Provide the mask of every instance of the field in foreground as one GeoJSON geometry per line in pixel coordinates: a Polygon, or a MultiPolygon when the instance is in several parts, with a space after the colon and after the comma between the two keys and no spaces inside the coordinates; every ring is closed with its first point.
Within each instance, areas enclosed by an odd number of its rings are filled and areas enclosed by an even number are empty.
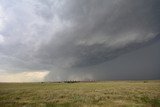
{"type": "Polygon", "coordinates": [[[101,82],[79,83],[0,83],[0,107],[160,107],[160,81],[109,81],[107,82],[101,82]]]}

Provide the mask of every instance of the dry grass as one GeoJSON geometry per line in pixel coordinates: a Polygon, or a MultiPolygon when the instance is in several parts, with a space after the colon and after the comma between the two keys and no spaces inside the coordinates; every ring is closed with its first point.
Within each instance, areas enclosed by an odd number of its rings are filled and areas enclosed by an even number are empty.
{"type": "Polygon", "coordinates": [[[108,82],[104,82],[82,83],[0,83],[0,107],[54,107],[107,107],[160,107],[160,81],[109,81],[108,82]]]}

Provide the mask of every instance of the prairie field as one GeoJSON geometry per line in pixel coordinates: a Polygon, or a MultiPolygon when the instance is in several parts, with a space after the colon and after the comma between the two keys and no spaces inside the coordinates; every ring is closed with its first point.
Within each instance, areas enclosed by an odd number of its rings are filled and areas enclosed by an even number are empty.
{"type": "Polygon", "coordinates": [[[50,82],[34,83],[0,83],[0,107],[160,107],[160,82],[159,80],[156,80],[152,81],[112,81],[90,82],[68,83],[54,83],[50,82]]]}

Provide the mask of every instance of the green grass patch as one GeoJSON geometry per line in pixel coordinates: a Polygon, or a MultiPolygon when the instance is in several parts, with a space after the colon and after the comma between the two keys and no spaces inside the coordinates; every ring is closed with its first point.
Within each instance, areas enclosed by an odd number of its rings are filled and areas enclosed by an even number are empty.
{"type": "Polygon", "coordinates": [[[127,81],[107,81],[105,82],[99,82],[83,83],[79,82],[77,83],[44,83],[46,82],[40,83],[0,83],[0,107],[107,107],[160,107],[160,81],[127,81]]]}

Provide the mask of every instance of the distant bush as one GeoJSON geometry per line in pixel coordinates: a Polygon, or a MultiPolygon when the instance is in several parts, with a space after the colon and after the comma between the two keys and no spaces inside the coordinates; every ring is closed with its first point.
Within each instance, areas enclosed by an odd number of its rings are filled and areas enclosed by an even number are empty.
{"type": "Polygon", "coordinates": [[[81,81],[79,81],[64,81],[64,83],[77,83],[81,81]]]}
{"type": "Polygon", "coordinates": [[[144,82],[143,80],[143,83],[147,83],[149,82],[145,80],[144,82]]]}

